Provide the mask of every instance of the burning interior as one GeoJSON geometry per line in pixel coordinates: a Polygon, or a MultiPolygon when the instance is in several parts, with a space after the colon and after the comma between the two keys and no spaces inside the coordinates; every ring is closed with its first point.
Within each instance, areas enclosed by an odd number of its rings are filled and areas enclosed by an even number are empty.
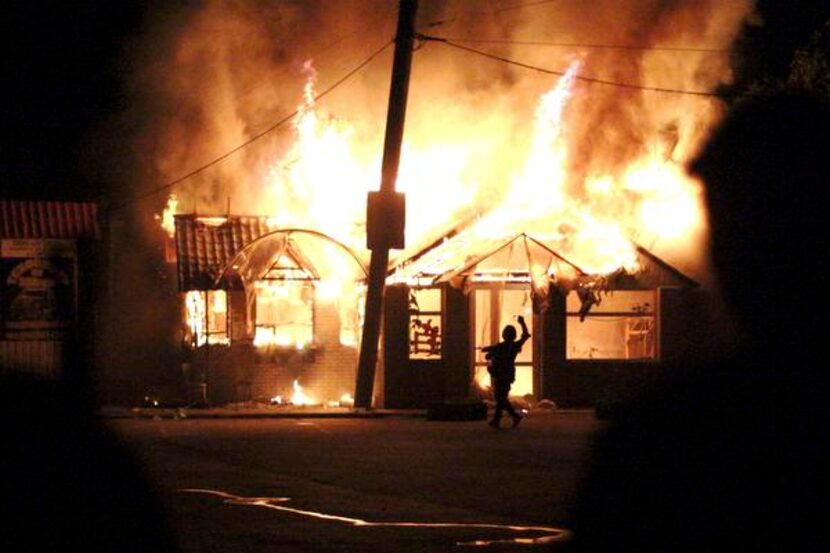
{"type": "Polygon", "coordinates": [[[196,215],[176,215],[175,220],[179,288],[183,298],[182,334],[185,346],[190,352],[191,382],[207,384],[212,401],[220,402],[270,399],[277,404],[327,404],[347,402],[353,390],[363,291],[360,279],[365,273],[362,263],[346,247],[316,232],[297,229],[274,231],[267,217],[204,217],[196,215]],[[303,386],[314,390],[314,398],[304,392],[303,386]]]}
{"type": "MultiPolygon", "coordinates": [[[[632,244],[634,258],[630,265],[607,273],[588,273],[556,250],[564,245],[562,236],[535,236],[524,233],[502,239],[475,239],[473,225],[434,243],[390,268],[384,332],[384,362],[380,377],[380,402],[389,407],[422,407],[430,402],[488,395],[489,382],[480,348],[499,340],[501,328],[521,313],[533,324],[534,339],[517,360],[516,395],[581,402],[553,384],[565,370],[607,370],[610,365],[654,365],[665,350],[673,347],[669,329],[683,323],[663,320],[662,304],[676,302],[678,294],[696,287],[697,283],[643,248],[632,244]]],[[[312,230],[272,230],[266,217],[176,215],[175,220],[179,281],[183,299],[183,337],[191,354],[192,380],[209,384],[212,401],[266,400],[274,404],[313,405],[349,405],[354,384],[366,272],[361,260],[347,247],[312,230]]]]}
{"type": "Polygon", "coordinates": [[[393,384],[386,386],[388,404],[411,406],[445,398],[462,399],[471,395],[487,396],[490,384],[481,347],[500,341],[501,329],[522,314],[533,326],[533,340],[517,357],[517,379],[512,390],[513,395],[553,399],[566,405],[590,402],[590,390],[586,395],[564,384],[567,377],[575,373],[583,383],[591,379],[590,373],[609,372],[624,366],[631,372],[648,371],[677,348],[678,330],[689,322],[669,310],[698,286],[696,282],[640,246],[632,245],[635,256],[633,264],[604,274],[588,273],[556,251],[556,238],[541,239],[524,233],[499,240],[466,242],[463,233],[445,240],[399,264],[388,278],[387,332],[385,336],[386,374],[393,384]],[[410,328],[403,340],[404,324],[410,328]]]}
{"type": "MultiPolygon", "coordinates": [[[[687,293],[706,272],[706,220],[699,184],[683,170],[722,110],[718,100],[704,93],[730,78],[727,49],[751,7],[744,1],[690,3],[644,0],[630,3],[604,2],[592,6],[532,7],[546,17],[528,17],[526,9],[498,13],[442,3],[425,9],[419,25],[440,20],[434,29],[450,37],[458,22],[474,22],[478,39],[505,45],[503,54],[554,71],[534,72],[494,61],[471,64],[469,54],[431,42],[418,49],[414,58],[409,111],[397,187],[407,195],[406,245],[390,263],[377,402],[391,407],[423,406],[431,400],[468,397],[484,384],[478,347],[497,340],[501,327],[518,314],[533,315],[533,347],[522,353],[516,393],[574,403],[588,402],[596,383],[622,372],[650,371],[677,348],[687,293]],[[555,51],[510,42],[511,38],[544,34],[540,23],[628,43],[639,41],[644,48],[595,48],[589,44],[555,51]],[[675,49],[679,28],[688,43],[712,48],[675,49]]],[[[205,150],[227,151],[254,135],[263,140],[178,186],[160,220],[177,245],[184,340],[191,353],[191,371],[208,383],[213,401],[292,396],[296,383],[324,404],[353,391],[362,312],[366,230],[366,194],[378,187],[386,87],[388,66],[380,49],[395,21],[387,2],[374,3],[375,17],[359,16],[361,33],[340,28],[355,19],[334,8],[275,7],[267,20],[260,11],[214,2],[195,10],[174,40],[176,55],[170,66],[165,99],[200,117],[176,116],[153,137],[160,146],[153,154],[162,175],[201,165],[205,150]],[[300,38],[325,35],[340,36],[336,55],[296,58],[300,38]],[[365,74],[342,85],[319,106],[318,74],[332,81],[358,58],[365,74]],[[298,104],[289,133],[256,134],[262,123],[298,104]],[[230,214],[230,198],[238,212],[262,214],[251,217],[230,214]],[[270,70],[283,76],[270,82],[261,78],[270,70]],[[275,45],[285,57],[274,60],[275,45]]]]}

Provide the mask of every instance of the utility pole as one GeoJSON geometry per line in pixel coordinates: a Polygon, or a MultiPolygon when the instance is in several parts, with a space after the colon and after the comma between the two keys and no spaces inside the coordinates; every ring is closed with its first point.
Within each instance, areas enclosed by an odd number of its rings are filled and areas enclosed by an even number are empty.
{"type": "Polygon", "coordinates": [[[369,276],[355,394],[355,407],[370,408],[372,400],[384,296],[390,248],[403,248],[404,217],[405,213],[403,195],[395,192],[406,111],[415,29],[415,20],[418,4],[417,0],[400,0],[385,136],[380,191],[369,194],[367,206],[367,245],[371,252],[369,276]]]}

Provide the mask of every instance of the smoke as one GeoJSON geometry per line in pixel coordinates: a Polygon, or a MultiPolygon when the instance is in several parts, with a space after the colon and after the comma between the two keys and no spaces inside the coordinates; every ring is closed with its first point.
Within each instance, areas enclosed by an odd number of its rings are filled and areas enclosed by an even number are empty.
{"type": "MultiPolygon", "coordinates": [[[[586,71],[592,78],[647,87],[686,91],[712,91],[718,84],[730,82],[728,49],[750,7],[747,1],[725,2],[714,0],[675,1],[671,2],[649,0],[636,2],[592,2],[592,7],[604,14],[614,14],[613,20],[601,22],[601,28],[589,33],[606,44],[624,44],[655,48],[651,50],[592,49],[583,54],[586,71]],[[670,51],[659,48],[691,47],[725,51],[670,51]]],[[[571,167],[576,187],[583,181],[582,175],[615,174],[659,144],[662,130],[674,128],[680,141],[671,154],[680,162],[685,162],[719,114],[719,102],[693,95],[664,93],[594,84],[587,87],[574,102],[573,109],[581,115],[569,128],[574,148],[571,167]]]]}
{"type": "MultiPolygon", "coordinates": [[[[398,3],[388,0],[302,0],[265,2],[254,0],[206,0],[202,2],[156,3],[131,51],[133,64],[128,79],[130,109],[118,143],[130,141],[133,170],[125,175],[124,200],[152,192],[246,142],[296,110],[303,102],[307,60],[317,73],[316,91],[325,90],[394,37],[398,3]]],[[[147,379],[148,367],[163,367],[169,376],[178,370],[176,335],[178,299],[171,266],[162,263],[162,232],[152,215],[162,211],[168,191],[178,195],[180,211],[220,215],[228,209],[237,214],[292,214],[313,216],[320,228],[359,248],[364,239],[360,220],[365,214],[365,190],[378,187],[392,55],[391,47],[318,103],[319,116],[348,131],[350,155],[360,170],[333,158],[303,160],[293,120],[174,188],[139,202],[112,227],[112,290],[105,348],[115,377],[147,379]],[[330,169],[331,178],[314,179],[321,169],[330,169]],[[169,286],[158,286],[159,279],[145,276],[159,273],[169,286]],[[345,238],[335,233],[343,227],[352,234],[345,238]],[[305,174],[303,183],[289,177],[305,174]]],[[[517,0],[420,0],[418,30],[534,66],[563,72],[579,60],[579,76],[645,87],[708,91],[731,79],[728,48],[753,8],[750,0],[614,0],[535,2],[517,0]],[[681,46],[713,50],[685,51],[654,49],[681,46]],[[599,47],[613,45],[639,46],[652,49],[599,47]],[[516,42],[556,43],[560,46],[516,42]]],[[[430,242],[446,228],[507,203],[515,194],[545,194],[545,181],[527,191],[518,186],[534,143],[535,115],[540,97],[555,86],[558,77],[477,56],[437,42],[422,42],[414,55],[399,188],[407,191],[407,242],[430,242]]],[[[716,99],[575,81],[557,135],[567,144],[566,167],[553,171],[566,176],[550,194],[565,196],[567,206],[585,207],[594,217],[627,222],[626,233],[696,278],[704,277],[705,223],[678,239],[660,240],[645,232],[643,221],[674,223],[695,207],[697,186],[684,181],[684,168],[720,116],[722,107],[716,99]],[[666,201],[644,202],[646,191],[657,199],[677,191],[680,210],[665,212],[666,201]],[[637,180],[652,159],[667,160],[655,178],[637,180]]],[[[557,227],[566,222],[547,217],[557,227]]]]}
{"type": "MultiPolygon", "coordinates": [[[[581,60],[581,76],[631,85],[622,87],[579,81],[564,116],[564,132],[568,145],[567,192],[576,202],[596,202],[589,185],[602,177],[622,183],[629,168],[644,157],[660,156],[682,167],[689,160],[721,113],[718,99],[640,90],[638,86],[709,92],[731,78],[727,49],[752,9],[751,0],[649,0],[529,3],[500,1],[421,0],[417,30],[429,35],[494,42],[464,44],[550,70],[565,71],[572,61],[581,60]],[[699,51],[660,50],[666,47],[707,48],[699,51]],[[576,46],[519,44],[515,41],[569,44],[576,46]],[[643,49],[602,47],[615,45],[637,46],[643,49]]],[[[152,114],[138,139],[137,163],[153,170],[137,172],[136,192],[144,192],[184,174],[233,149],[300,106],[305,82],[302,65],[311,58],[323,90],[394,36],[397,3],[386,0],[261,2],[237,0],[214,0],[161,13],[150,20],[144,46],[146,63],[136,72],[137,99],[152,114]]],[[[413,64],[402,171],[415,176],[410,187],[410,209],[433,210],[436,198],[418,194],[419,181],[436,178],[421,160],[416,168],[410,152],[432,147],[457,156],[454,179],[441,193],[467,199],[444,217],[451,221],[501,202],[510,182],[519,173],[532,139],[533,115],[539,96],[555,84],[556,77],[480,57],[434,42],[420,43],[413,64]]],[[[286,163],[297,133],[289,123],[175,188],[182,211],[225,212],[229,200],[232,212],[258,214],[277,208],[290,195],[265,185],[280,162],[286,163]]],[[[391,48],[320,102],[324,111],[353,128],[353,156],[379,179],[378,160],[382,145],[391,61],[391,48]]],[[[630,216],[632,208],[604,205],[597,208],[618,216],[630,216]]],[[[418,231],[424,234],[441,221],[428,219],[418,231]]],[[[617,200],[631,191],[618,190],[617,200]]],[[[363,201],[363,189],[354,192],[363,201]]],[[[157,212],[165,199],[158,197],[157,212]]]]}

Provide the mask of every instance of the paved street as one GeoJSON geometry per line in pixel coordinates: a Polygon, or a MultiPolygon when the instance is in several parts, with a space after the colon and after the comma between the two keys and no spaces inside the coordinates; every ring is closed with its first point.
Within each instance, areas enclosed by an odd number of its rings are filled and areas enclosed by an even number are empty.
{"type": "Polygon", "coordinates": [[[184,551],[459,551],[478,543],[490,551],[505,551],[534,546],[516,545],[516,540],[550,541],[560,537],[597,424],[591,412],[544,413],[531,416],[516,430],[492,430],[483,422],[436,422],[414,417],[393,417],[373,419],[336,418],[198,419],[173,420],[123,419],[108,422],[144,462],[150,476],[166,504],[184,551]]]}

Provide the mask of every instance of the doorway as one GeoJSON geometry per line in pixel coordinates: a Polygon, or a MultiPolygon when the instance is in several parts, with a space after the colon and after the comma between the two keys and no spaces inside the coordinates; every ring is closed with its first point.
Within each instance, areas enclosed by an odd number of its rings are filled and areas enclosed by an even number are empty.
{"type": "MultiPolygon", "coordinates": [[[[486,368],[485,354],[481,351],[482,347],[501,341],[501,332],[505,325],[511,324],[517,329],[517,336],[521,331],[516,319],[518,315],[523,315],[529,327],[531,327],[533,318],[531,291],[527,286],[501,286],[497,287],[478,288],[473,291],[474,297],[472,304],[474,327],[473,353],[475,385],[482,391],[490,389],[490,378],[486,368]]],[[[511,395],[515,396],[534,395],[533,360],[533,348],[532,341],[527,341],[516,359],[516,379],[511,390],[511,395]]]]}

